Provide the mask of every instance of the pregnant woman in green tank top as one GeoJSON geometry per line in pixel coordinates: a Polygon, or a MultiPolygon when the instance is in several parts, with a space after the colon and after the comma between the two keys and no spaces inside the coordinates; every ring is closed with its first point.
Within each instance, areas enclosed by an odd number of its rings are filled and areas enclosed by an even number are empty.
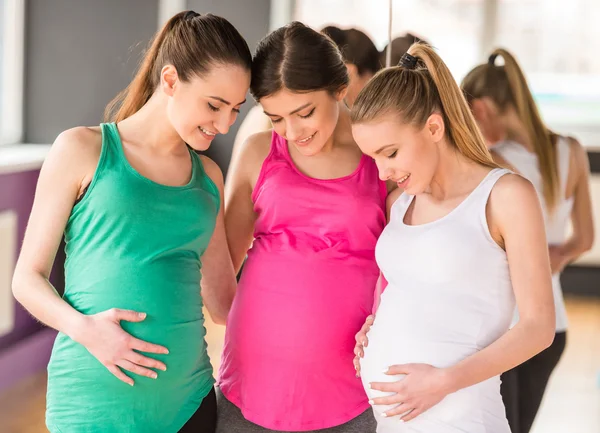
{"type": "Polygon", "coordinates": [[[32,213],[14,278],[14,295],[36,318],[59,331],[48,368],[47,425],[52,433],[102,432],[139,433],[214,432],[216,415],[212,368],[206,351],[203,304],[216,323],[224,323],[235,292],[235,277],[225,238],[222,200],[223,176],[214,161],[193,152],[206,150],[217,133],[224,134],[234,122],[249,87],[251,54],[245,41],[229,22],[214,15],[202,15],[189,11],[174,16],[156,36],[134,80],[110,108],[112,122],[96,127],[78,127],[62,133],[57,139],[41,171],[32,213]],[[47,279],[63,234],[66,241],[66,285],[64,297],[59,297],[47,279]]]}

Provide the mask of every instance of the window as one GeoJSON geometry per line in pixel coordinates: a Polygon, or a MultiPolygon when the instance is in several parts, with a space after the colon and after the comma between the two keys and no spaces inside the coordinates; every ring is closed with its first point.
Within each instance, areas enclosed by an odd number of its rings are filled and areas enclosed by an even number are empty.
{"type": "MultiPolygon", "coordinates": [[[[562,0],[392,0],[392,37],[410,32],[427,40],[435,46],[458,81],[475,65],[485,60],[488,53],[494,46],[502,46],[514,53],[521,64],[546,122],[559,133],[574,134],[585,144],[600,146],[600,58],[596,53],[600,44],[600,0],[572,0],[566,3],[562,0]]],[[[294,18],[318,29],[330,23],[344,28],[353,27],[361,29],[372,38],[381,51],[388,41],[389,0],[296,0],[294,18]]]]}
{"type": "Polygon", "coordinates": [[[5,0],[0,3],[0,108],[0,145],[21,142],[23,133],[23,92],[24,70],[23,66],[24,50],[24,18],[25,0],[5,0]]]}

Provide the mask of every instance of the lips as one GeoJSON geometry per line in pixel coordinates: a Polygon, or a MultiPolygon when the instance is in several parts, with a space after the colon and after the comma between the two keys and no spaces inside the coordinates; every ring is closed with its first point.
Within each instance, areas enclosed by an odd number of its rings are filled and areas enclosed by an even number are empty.
{"type": "Polygon", "coordinates": [[[199,126],[198,129],[201,133],[206,139],[211,140],[218,134],[216,133],[199,126]]]}
{"type": "Polygon", "coordinates": [[[305,146],[309,144],[313,139],[316,134],[316,132],[311,135],[300,140],[296,140],[295,143],[300,146],[305,146]]]}

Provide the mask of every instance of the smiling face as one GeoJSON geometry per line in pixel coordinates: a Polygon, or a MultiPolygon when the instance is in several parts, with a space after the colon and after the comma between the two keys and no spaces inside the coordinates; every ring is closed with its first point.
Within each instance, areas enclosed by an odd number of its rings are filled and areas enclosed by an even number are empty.
{"type": "Polygon", "coordinates": [[[420,128],[409,124],[402,123],[397,115],[385,115],[376,121],[354,124],[352,128],[353,135],[361,151],[375,160],[382,180],[393,180],[409,194],[415,195],[426,191],[431,184],[439,163],[439,144],[444,138],[444,123],[441,115],[434,113],[427,120],[424,126],[420,128]]]}
{"type": "Polygon", "coordinates": [[[302,93],[291,92],[285,88],[274,94],[263,98],[259,101],[263,108],[265,113],[270,117],[275,131],[295,146],[299,153],[306,156],[313,156],[321,151],[334,132],[339,116],[339,102],[345,95],[345,90],[332,95],[325,90],[302,93]]]}
{"type": "Polygon", "coordinates": [[[226,134],[231,126],[236,120],[240,107],[244,102],[250,83],[250,72],[242,67],[234,65],[215,65],[202,77],[195,76],[187,82],[180,81],[172,64],[164,67],[161,73],[161,89],[168,96],[167,109],[167,115],[172,125],[183,140],[195,150],[202,151],[208,149],[216,134],[226,134]]]}

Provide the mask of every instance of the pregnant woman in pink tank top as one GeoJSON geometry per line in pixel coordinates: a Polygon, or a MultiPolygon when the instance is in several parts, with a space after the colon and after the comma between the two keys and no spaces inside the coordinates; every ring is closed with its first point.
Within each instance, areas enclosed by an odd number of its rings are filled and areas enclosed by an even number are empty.
{"type": "Polygon", "coordinates": [[[237,271],[247,256],[236,297],[229,316],[218,391],[219,410],[218,431],[225,433],[243,432],[306,431],[371,433],[375,431],[375,422],[365,393],[352,365],[355,335],[372,309],[374,290],[379,274],[374,254],[376,242],[385,224],[386,184],[379,179],[375,161],[361,153],[352,137],[348,110],[342,102],[348,85],[348,72],[336,45],[327,37],[297,22],[274,31],[259,43],[253,62],[251,91],[273,123],[273,130],[250,136],[233,160],[226,188],[226,224],[229,246],[237,271]]]}

